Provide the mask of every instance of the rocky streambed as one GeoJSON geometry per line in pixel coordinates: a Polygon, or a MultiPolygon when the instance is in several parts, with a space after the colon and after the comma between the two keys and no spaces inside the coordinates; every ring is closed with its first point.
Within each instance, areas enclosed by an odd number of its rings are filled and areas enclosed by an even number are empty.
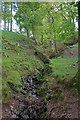
{"type": "Polygon", "coordinates": [[[32,78],[30,75],[28,76],[25,78],[24,77],[23,87],[22,85],[23,91],[21,97],[18,98],[19,103],[17,107],[16,111],[12,111],[15,113],[9,118],[13,118],[21,120],[39,120],[37,119],[42,120],[43,118],[43,120],[47,119],[47,109],[45,100],[42,98],[40,96],[37,92],[37,89],[40,85],[41,84],[40,81],[35,78],[32,78]]]}

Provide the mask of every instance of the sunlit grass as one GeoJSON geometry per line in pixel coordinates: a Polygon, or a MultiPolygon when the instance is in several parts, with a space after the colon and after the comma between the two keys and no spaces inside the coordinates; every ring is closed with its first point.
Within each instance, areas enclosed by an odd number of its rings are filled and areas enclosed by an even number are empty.
{"type": "Polygon", "coordinates": [[[53,68],[53,73],[54,75],[60,77],[58,78],[63,79],[67,77],[74,77],[75,76],[78,69],[78,66],[74,66],[74,63],[75,65],[78,60],[78,58],[56,58],[51,60],[51,64],[53,68]]]}

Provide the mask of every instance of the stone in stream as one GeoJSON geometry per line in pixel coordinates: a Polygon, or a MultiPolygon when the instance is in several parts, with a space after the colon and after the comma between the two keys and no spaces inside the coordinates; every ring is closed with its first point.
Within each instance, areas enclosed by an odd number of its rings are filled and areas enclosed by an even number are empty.
{"type": "Polygon", "coordinates": [[[26,110],[20,114],[20,117],[24,119],[29,120],[30,116],[29,118],[29,114],[30,114],[28,110],[26,110]]]}
{"type": "Polygon", "coordinates": [[[39,98],[36,93],[35,93],[32,91],[30,91],[29,94],[30,97],[37,99],[39,99],[39,98]]]}
{"type": "Polygon", "coordinates": [[[26,81],[26,84],[24,84],[23,89],[26,90],[31,89],[33,85],[33,82],[32,77],[33,76],[29,75],[23,79],[25,80],[23,81],[26,81]]]}
{"type": "Polygon", "coordinates": [[[35,108],[30,107],[29,108],[24,110],[24,111],[20,113],[19,117],[25,120],[33,120],[34,117],[34,120],[35,120],[35,119],[37,115],[35,110],[33,109],[35,108]]]}
{"type": "Polygon", "coordinates": [[[21,110],[23,108],[27,109],[28,107],[28,106],[27,102],[21,102],[20,105],[21,110]]]}
{"type": "Polygon", "coordinates": [[[33,83],[31,75],[29,75],[27,80],[30,84],[31,83],[32,86],[32,81],[33,83]]]}
{"type": "Polygon", "coordinates": [[[14,114],[9,118],[13,119],[17,119],[19,117],[15,114],[14,114]]]}

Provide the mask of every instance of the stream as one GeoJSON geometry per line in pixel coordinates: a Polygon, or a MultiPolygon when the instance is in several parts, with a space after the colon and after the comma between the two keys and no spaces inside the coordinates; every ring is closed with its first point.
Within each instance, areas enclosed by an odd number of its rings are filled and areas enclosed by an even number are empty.
{"type": "Polygon", "coordinates": [[[23,120],[39,120],[37,119],[41,120],[43,119],[45,120],[46,116],[47,109],[46,104],[46,103],[43,98],[40,97],[37,92],[37,89],[40,85],[41,84],[40,81],[39,82],[36,78],[32,78],[30,75],[28,76],[25,78],[24,77],[23,89],[24,93],[21,97],[20,99],[19,97],[19,104],[17,112],[14,114],[15,115],[11,117],[11,118],[15,118],[13,117],[15,116],[16,119],[23,120]]]}

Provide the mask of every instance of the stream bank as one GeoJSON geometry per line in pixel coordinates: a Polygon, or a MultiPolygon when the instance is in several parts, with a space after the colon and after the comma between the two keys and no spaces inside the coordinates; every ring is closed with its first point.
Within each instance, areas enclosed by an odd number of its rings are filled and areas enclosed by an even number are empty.
{"type": "MultiPolygon", "coordinates": [[[[44,75],[50,75],[48,74],[52,72],[51,68],[48,63],[44,63],[44,68],[42,69],[40,69],[40,65],[38,69],[40,73],[36,75],[36,73],[33,75],[30,74],[26,77],[24,78],[22,84],[23,82],[22,89],[22,94],[19,95],[21,96],[17,96],[17,99],[18,101],[16,105],[17,107],[15,111],[14,110],[11,105],[12,115],[5,120],[9,120],[9,118],[15,119],[30,120],[39,120],[37,119],[44,120],[51,120],[55,118],[78,118],[78,102],[77,98],[73,97],[70,93],[69,95],[69,91],[66,91],[64,87],[55,81],[55,84],[54,81],[50,82],[51,86],[48,84],[46,85],[50,86],[49,89],[49,94],[52,95],[59,98],[58,94],[59,95],[61,95],[65,94],[61,97],[63,98],[65,96],[65,98],[58,102],[59,101],[54,101],[52,98],[50,99],[46,102],[44,98],[37,92],[37,89],[44,83],[43,78],[44,75]],[[42,79],[42,80],[40,79],[41,77],[42,79]],[[58,95],[56,96],[53,95],[58,95]],[[73,109],[76,108],[75,110],[73,109]],[[63,94],[61,94],[62,92],[63,94]]],[[[45,89],[44,89],[45,91],[47,90],[45,89]]],[[[55,79],[57,79],[56,77],[55,79]]]]}
{"type": "Polygon", "coordinates": [[[9,109],[6,109],[5,112],[6,115],[3,116],[2,120],[6,119],[7,120],[11,119],[24,120],[43,120],[41,119],[46,120],[47,118],[47,109],[46,102],[37,92],[37,88],[41,86],[40,85],[43,83],[39,83],[41,82],[35,78],[31,78],[33,77],[29,75],[30,76],[28,76],[22,80],[24,81],[22,88],[23,90],[22,94],[15,96],[14,94],[14,101],[13,99],[12,103],[10,103],[9,109]]]}
{"type": "Polygon", "coordinates": [[[44,82],[43,79],[44,74],[49,74],[51,71],[51,67],[49,65],[49,60],[45,57],[47,56],[45,56],[40,53],[37,55],[41,55],[39,56],[41,61],[42,61],[44,65],[42,66],[44,66],[41,70],[40,66],[37,68],[39,72],[40,73],[33,73],[33,75],[30,74],[26,76],[26,77],[22,79],[22,87],[21,85],[22,90],[18,93],[17,92],[19,91],[15,91],[15,86],[10,82],[8,82],[8,83],[11,89],[12,87],[13,89],[12,88],[13,92],[13,98],[10,100],[8,100],[8,105],[7,103],[4,107],[3,105],[3,116],[2,114],[3,118],[1,119],[5,119],[8,120],[9,118],[12,119],[17,119],[32,120],[43,119],[43,120],[47,119],[47,108],[45,99],[41,97],[39,93],[37,93],[38,86],[39,88],[43,83],[44,82]]]}

